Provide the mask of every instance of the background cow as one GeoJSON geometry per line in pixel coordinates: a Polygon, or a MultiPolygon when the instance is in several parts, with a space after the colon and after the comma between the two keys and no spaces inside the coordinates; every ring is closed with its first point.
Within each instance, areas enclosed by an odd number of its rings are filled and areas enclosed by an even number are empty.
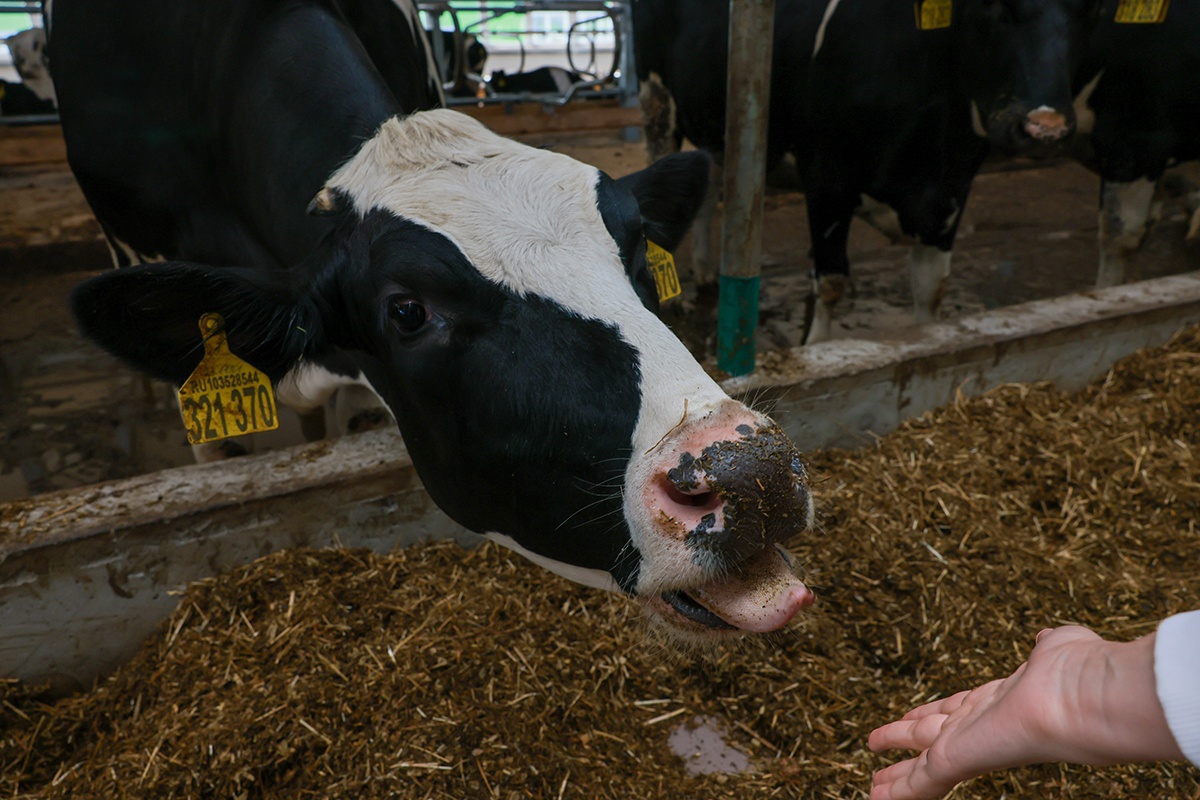
{"type": "MultiPolygon", "coordinates": [[[[1050,153],[1066,142],[1074,127],[1070,78],[1100,4],[1097,0],[958,0],[947,17],[920,25],[922,6],[885,0],[778,0],[776,9],[767,154],[769,168],[788,152],[795,156],[806,199],[811,236],[814,281],[812,319],[806,342],[828,338],[832,307],[846,291],[849,274],[846,246],[850,220],[857,213],[898,241],[912,241],[914,311],[919,322],[934,318],[949,270],[951,250],[973,178],[993,144],[1009,152],[1050,153]]],[[[727,4],[690,0],[639,0],[634,5],[635,48],[644,104],[661,110],[650,127],[677,144],[682,136],[717,155],[723,150],[728,16],[727,4]]],[[[704,235],[696,236],[701,283],[716,275],[704,235]]]]}
{"type": "MultiPolygon", "coordinates": [[[[1100,262],[1097,283],[1101,286],[1117,285],[1127,279],[1127,256],[1140,245],[1149,224],[1157,185],[1169,166],[1200,158],[1200,26],[1200,7],[1189,3],[1170,4],[1161,23],[1132,24],[1117,22],[1117,1],[1109,0],[1073,82],[1080,116],[1080,141],[1076,143],[1075,155],[1101,175],[1100,262]]],[[[1194,213],[1190,234],[1194,237],[1200,224],[1200,196],[1193,185],[1191,201],[1194,213]]]]}
{"type": "Polygon", "coordinates": [[[56,98],[54,85],[50,75],[45,32],[42,28],[32,28],[7,37],[4,41],[10,52],[14,67],[21,79],[21,83],[0,82],[0,113],[12,115],[19,114],[53,114],[56,107],[56,98]]]}
{"type": "MultiPolygon", "coordinates": [[[[700,153],[680,154],[618,181],[570,158],[499,138],[468,117],[445,109],[412,114],[383,79],[333,1],[317,0],[56,0],[51,27],[62,120],[71,166],[106,233],[128,254],[158,254],[171,261],[127,267],[86,281],[72,296],[75,313],[87,335],[141,370],[178,384],[191,373],[203,349],[197,321],[210,311],[222,315],[230,350],[268,374],[293,402],[319,404],[334,382],[366,378],[395,414],[416,467],[432,497],[452,518],[577,581],[640,595],[656,620],[677,634],[704,639],[730,631],[778,629],[813,598],[778,545],[812,522],[805,471],[796,449],[771,421],[727,397],[658,319],[646,264],[646,240],[674,247],[704,194],[709,159],[700,153]]],[[[420,70],[411,81],[427,86],[430,74],[420,70]]]]}

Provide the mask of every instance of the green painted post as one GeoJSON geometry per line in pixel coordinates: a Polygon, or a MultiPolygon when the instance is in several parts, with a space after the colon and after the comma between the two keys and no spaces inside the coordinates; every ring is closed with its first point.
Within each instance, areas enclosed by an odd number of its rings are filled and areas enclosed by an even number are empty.
{"type": "Polygon", "coordinates": [[[721,240],[721,271],[718,308],[718,368],[737,376],[754,371],[759,300],[763,200],[775,0],[729,0],[729,48],[724,166],[724,217],[721,240]]]}

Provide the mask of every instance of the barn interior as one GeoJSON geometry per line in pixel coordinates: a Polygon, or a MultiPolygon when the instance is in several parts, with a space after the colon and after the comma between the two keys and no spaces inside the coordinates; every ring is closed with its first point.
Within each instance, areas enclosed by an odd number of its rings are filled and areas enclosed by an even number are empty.
{"type": "MultiPolygon", "coordinates": [[[[811,240],[804,219],[805,194],[785,175],[763,188],[756,369],[734,376],[719,365],[715,298],[690,286],[662,315],[729,394],[748,398],[777,418],[807,454],[817,498],[817,529],[789,545],[819,602],[788,629],[700,654],[678,654],[647,632],[636,603],[572,584],[462,530],[432,506],[392,430],[309,444],[294,416],[256,442],[254,454],[218,464],[194,465],[171,387],[134,373],[81,337],[65,303],[72,286],[111,267],[103,235],[68,166],[61,133],[53,119],[0,118],[0,677],[0,793],[25,797],[716,797],[861,798],[887,759],[866,748],[869,730],[922,702],[1008,674],[1026,658],[1040,628],[1077,623],[1121,641],[1144,635],[1163,617],[1195,607],[1191,560],[1197,534],[1196,415],[1200,408],[1200,269],[1185,186],[1200,184],[1195,163],[1179,166],[1158,196],[1156,220],[1134,258],[1136,283],[1095,290],[1098,176],[1071,158],[995,160],[982,169],[961,222],[939,322],[913,324],[907,246],[862,223],[852,227],[853,292],[838,308],[832,341],[804,346],[811,240]]],[[[553,65],[588,78],[549,94],[499,93],[461,65],[447,83],[474,86],[450,104],[504,134],[567,154],[617,176],[647,165],[633,74],[615,61],[628,2],[529,2],[520,23],[485,40],[492,69],[518,74],[553,65]]],[[[1105,769],[1050,764],[982,776],[954,797],[1200,797],[1200,774],[1184,764],[1160,763],[1105,769]]],[[[478,30],[432,3],[423,7],[452,51],[478,30]]],[[[39,25],[37,3],[2,3],[18,25],[39,25]]],[[[686,265],[695,245],[686,240],[675,259],[686,265]]]]}

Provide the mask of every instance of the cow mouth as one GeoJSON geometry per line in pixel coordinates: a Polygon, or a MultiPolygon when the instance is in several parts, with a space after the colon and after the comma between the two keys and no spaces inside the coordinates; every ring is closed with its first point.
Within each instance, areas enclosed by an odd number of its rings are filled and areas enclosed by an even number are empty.
{"type": "Polygon", "coordinates": [[[731,625],[682,590],[672,590],[661,594],[660,598],[681,616],[701,626],[717,630],[738,630],[735,626],[731,625]]]}
{"type": "Polygon", "coordinates": [[[793,573],[789,557],[779,548],[771,547],[766,549],[728,575],[703,583],[665,591],[648,599],[650,609],[676,628],[709,636],[740,632],[761,633],[781,629],[803,608],[814,603],[815,596],[793,573]]]}

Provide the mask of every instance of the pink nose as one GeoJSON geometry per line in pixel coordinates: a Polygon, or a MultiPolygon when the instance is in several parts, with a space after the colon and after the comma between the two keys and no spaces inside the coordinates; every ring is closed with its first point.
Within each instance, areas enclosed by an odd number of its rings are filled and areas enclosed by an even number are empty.
{"type": "Polygon", "coordinates": [[[1026,117],[1024,128],[1027,134],[1038,141],[1056,141],[1065,137],[1069,132],[1069,126],[1064,115],[1052,109],[1043,107],[1030,112],[1026,117]]]}

